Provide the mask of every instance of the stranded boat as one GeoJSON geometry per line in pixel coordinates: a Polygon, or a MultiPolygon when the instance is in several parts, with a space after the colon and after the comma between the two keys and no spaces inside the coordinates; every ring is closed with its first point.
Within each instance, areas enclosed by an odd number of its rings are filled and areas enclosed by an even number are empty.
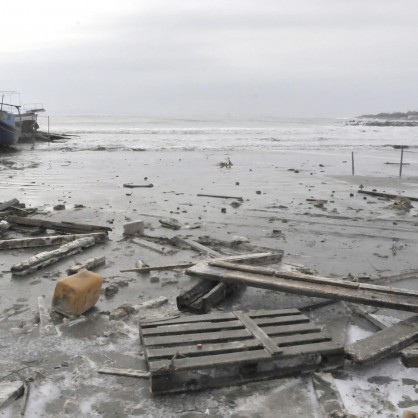
{"type": "Polygon", "coordinates": [[[4,93],[1,97],[0,110],[0,146],[9,146],[17,143],[20,135],[21,131],[20,127],[16,125],[16,119],[20,120],[20,106],[13,104],[4,102],[4,93]]]}
{"type": "Polygon", "coordinates": [[[45,111],[42,104],[37,103],[20,106],[20,98],[19,93],[10,91],[0,91],[0,147],[8,146],[16,144],[21,136],[25,134],[32,134],[36,132],[39,127],[37,121],[38,113],[45,111]]]}

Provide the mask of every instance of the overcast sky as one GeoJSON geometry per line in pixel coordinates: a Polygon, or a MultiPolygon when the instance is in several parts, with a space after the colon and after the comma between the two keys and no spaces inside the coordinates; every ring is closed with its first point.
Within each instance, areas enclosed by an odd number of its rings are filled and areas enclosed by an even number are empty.
{"type": "Polygon", "coordinates": [[[54,0],[22,0],[1,2],[2,22],[0,26],[0,90],[19,90],[23,102],[43,102],[49,114],[137,113],[149,116],[200,117],[257,117],[270,116],[347,117],[372,112],[418,109],[418,0],[193,0],[73,0],[65,2],[54,0]]]}

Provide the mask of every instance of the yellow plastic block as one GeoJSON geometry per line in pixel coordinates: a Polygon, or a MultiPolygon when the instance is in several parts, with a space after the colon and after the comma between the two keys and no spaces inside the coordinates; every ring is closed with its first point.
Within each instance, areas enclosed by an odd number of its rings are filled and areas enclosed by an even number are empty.
{"type": "Polygon", "coordinates": [[[60,280],[57,282],[52,302],[52,308],[56,311],[67,316],[79,316],[95,305],[99,298],[103,280],[102,276],[88,270],[84,269],[75,274],[60,280]]]}

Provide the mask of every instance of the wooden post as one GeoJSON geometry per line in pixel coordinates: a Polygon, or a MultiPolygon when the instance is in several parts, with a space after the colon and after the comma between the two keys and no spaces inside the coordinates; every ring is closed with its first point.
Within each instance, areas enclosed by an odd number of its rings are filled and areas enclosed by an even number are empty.
{"type": "Polygon", "coordinates": [[[356,174],[355,173],[354,162],[354,152],[350,153],[352,154],[352,175],[356,174]]]}
{"type": "Polygon", "coordinates": [[[402,145],[401,150],[401,155],[400,164],[399,177],[403,176],[402,175],[403,159],[404,148],[402,145]]]}
{"type": "Polygon", "coordinates": [[[49,116],[47,117],[48,121],[48,144],[49,146],[51,141],[50,136],[50,118],[49,116]]]}

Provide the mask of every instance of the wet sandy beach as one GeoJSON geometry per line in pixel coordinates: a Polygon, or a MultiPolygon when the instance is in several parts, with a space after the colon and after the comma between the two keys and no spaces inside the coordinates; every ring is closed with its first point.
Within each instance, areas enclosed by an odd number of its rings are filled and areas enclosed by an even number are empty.
{"type": "MultiPolygon", "coordinates": [[[[399,162],[399,155],[395,150],[365,151],[356,156],[356,176],[351,176],[351,154],[347,152],[259,151],[224,152],[97,150],[77,151],[60,144],[43,145],[32,150],[27,144],[14,153],[0,154],[0,202],[15,198],[31,208],[38,208],[37,218],[111,226],[110,240],[25,277],[11,277],[10,266],[36,253],[37,249],[0,252],[0,377],[25,366],[14,378],[33,377],[26,417],[89,416],[118,417],[130,416],[175,417],[321,417],[309,376],[304,376],[194,393],[155,397],[150,394],[148,380],[100,375],[96,371],[103,366],[146,369],[138,336],[138,317],[134,316],[118,321],[109,321],[107,313],[123,303],[137,304],[161,296],[168,297],[168,304],[139,314],[148,318],[177,313],[175,298],[193,279],[178,271],[159,272],[155,274],[120,273],[120,269],[133,268],[140,258],[153,266],[205,258],[187,249],[165,256],[142,248],[123,236],[123,224],[142,218],[148,235],[170,237],[178,234],[196,239],[204,235],[232,243],[236,236],[246,237],[253,247],[284,251],[283,264],[304,265],[324,276],[387,276],[418,269],[416,254],[418,222],[418,203],[408,213],[393,209],[390,201],[356,193],[359,187],[418,197],[418,156],[409,152],[402,179],[398,175],[399,165],[386,165],[387,161],[399,162]],[[36,321],[38,296],[44,295],[49,306],[57,280],[66,276],[65,269],[79,261],[100,255],[106,255],[106,265],[95,270],[105,277],[105,284],[124,282],[113,297],[101,296],[94,310],[82,321],[58,326],[59,336],[40,337],[36,321]],[[161,227],[159,220],[168,217],[178,220],[184,228],[175,231],[161,227]],[[196,194],[228,195],[244,198],[237,208],[230,204],[237,200],[200,197],[196,194]],[[154,184],[153,188],[127,189],[123,183],[154,184]],[[222,168],[217,165],[228,158],[233,162],[232,168],[222,168]],[[321,208],[306,199],[326,200],[321,208]],[[53,210],[56,204],[65,204],[65,210],[53,210]]],[[[350,366],[334,374],[347,411],[360,417],[400,417],[402,410],[418,406],[418,377],[416,369],[405,369],[397,356],[366,367],[350,366]]],[[[314,302],[314,298],[247,288],[225,301],[220,310],[302,307],[314,302]]],[[[352,315],[342,303],[336,304],[310,312],[312,320],[322,325],[344,319],[348,320],[347,343],[377,331],[370,324],[352,315]]],[[[387,309],[379,309],[375,314],[388,323],[411,315],[387,309]]],[[[14,417],[21,406],[20,400],[1,412],[3,417],[14,417]]],[[[416,280],[408,280],[395,285],[418,290],[416,280]]],[[[236,245],[230,252],[246,252],[236,245]]],[[[19,236],[10,232],[7,238],[19,236]]]]}

